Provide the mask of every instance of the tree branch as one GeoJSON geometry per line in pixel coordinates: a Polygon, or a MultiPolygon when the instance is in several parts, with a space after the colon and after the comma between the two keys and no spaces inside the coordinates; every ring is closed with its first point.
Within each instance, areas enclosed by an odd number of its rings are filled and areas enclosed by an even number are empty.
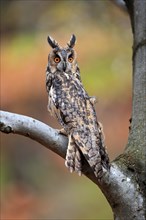
{"type": "Polygon", "coordinates": [[[41,122],[33,118],[26,116],[3,111],[0,111],[0,131],[5,133],[8,134],[10,133],[22,135],[30,138],[38,142],[49,149],[56,153],[60,156],[64,158],[66,153],[67,143],[68,142],[67,137],[58,134],[57,130],[56,130],[41,122]]]}
{"type": "MultiPolygon", "coordinates": [[[[30,138],[36,141],[52,151],[60,156],[65,159],[66,151],[67,150],[68,138],[63,135],[59,134],[58,131],[39,121],[33,118],[26,116],[18,114],[2,111],[0,111],[0,131],[4,133],[9,134],[9,133],[22,135],[30,138]]],[[[91,168],[90,168],[88,164],[84,159],[83,164],[83,173],[88,176],[91,180],[97,184],[97,180],[94,175],[91,168]]]]}
{"type": "MultiPolygon", "coordinates": [[[[143,198],[132,177],[127,171],[127,166],[125,166],[125,170],[123,170],[123,165],[120,164],[118,159],[114,162],[112,162],[110,172],[105,173],[100,183],[95,176],[92,170],[86,161],[87,160],[83,160],[83,173],[92,181],[97,185],[98,185],[106,197],[110,204],[115,214],[121,212],[125,213],[125,220],[127,215],[127,211],[132,215],[129,219],[134,219],[133,215],[135,215],[135,209],[139,210],[138,215],[143,217],[144,215],[142,207],[143,207],[143,198]],[[135,198],[135,202],[134,206],[131,206],[131,198],[135,198]],[[122,203],[122,210],[120,205],[119,203],[122,203]]],[[[40,143],[44,146],[56,153],[65,159],[68,139],[64,136],[59,134],[56,130],[41,122],[35,119],[25,116],[4,111],[0,111],[0,131],[8,134],[10,133],[22,135],[30,138],[40,143]]],[[[117,217],[115,219],[119,220],[117,217]]],[[[145,218],[140,218],[143,219],[145,218]]]]}

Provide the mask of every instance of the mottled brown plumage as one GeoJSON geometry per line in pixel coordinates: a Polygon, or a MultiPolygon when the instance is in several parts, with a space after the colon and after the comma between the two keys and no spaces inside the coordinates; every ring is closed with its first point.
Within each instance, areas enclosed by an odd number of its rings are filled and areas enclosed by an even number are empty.
{"type": "Polygon", "coordinates": [[[50,53],[48,59],[48,64],[46,74],[46,84],[48,95],[48,109],[53,116],[57,117],[57,118],[67,135],[69,139],[66,157],[65,165],[69,168],[70,172],[76,171],[80,176],[82,173],[82,155],[83,155],[93,170],[96,177],[100,179],[104,172],[106,172],[109,168],[109,159],[105,147],[103,130],[101,124],[97,120],[96,113],[94,107],[95,98],[89,97],[83,86],[80,77],[80,73],[76,58],[76,53],[73,48],[75,44],[76,39],[73,34],[70,40],[65,48],[61,48],[57,42],[50,37],[48,37],[48,42],[53,49],[50,53]]]}

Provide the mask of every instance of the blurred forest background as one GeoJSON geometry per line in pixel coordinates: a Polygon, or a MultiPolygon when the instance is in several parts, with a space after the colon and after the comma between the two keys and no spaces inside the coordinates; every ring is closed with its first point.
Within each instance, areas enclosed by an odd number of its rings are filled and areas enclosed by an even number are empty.
{"type": "MultiPolygon", "coordinates": [[[[81,1],[70,0],[66,1],[62,0],[58,1],[28,0],[11,1],[7,0],[1,0],[1,22],[0,26],[1,36],[1,48],[0,52],[1,68],[1,109],[30,116],[40,120],[55,128],[59,128],[59,125],[55,119],[51,117],[47,111],[47,95],[45,85],[45,72],[47,63],[47,59],[50,48],[47,42],[47,36],[50,35],[54,38],[62,45],[66,45],[72,33],[76,34],[77,40],[76,49],[83,83],[89,94],[97,97],[98,102],[96,108],[99,120],[103,123],[109,155],[111,160],[122,152],[127,141],[130,114],[131,110],[131,55],[132,39],[129,18],[127,13],[116,6],[111,0],[81,1]]],[[[15,220],[44,219],[112,219],[112,212],[109,205],[101,192],[93,183],[83,176],[79,178],[77,174],[70,174],[64,165],[64,160],[58,156],[37,143],[27,138],[16,135],[7,135],[1,134],[1,218],[6,220],[11,219],[15,220]]]]}

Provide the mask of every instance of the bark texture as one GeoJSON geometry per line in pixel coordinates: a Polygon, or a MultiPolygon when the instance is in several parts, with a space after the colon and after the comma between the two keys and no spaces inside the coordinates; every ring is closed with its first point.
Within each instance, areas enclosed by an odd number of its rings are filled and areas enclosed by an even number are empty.
{"type": "MultiPolygon", "coordinates": [[[[86,161],[83,161],[83,173],[92,181],[97,185],[98,185],[106,197],[113,211],[115,220],[146,220],[146,145],[146,99],[145,101],[146,95],[146,0],[125,0],[130,16],[134,39],[133,44],[133,92],[132,115],[132,120],[131,129],[127,145],[122,155],[121,155],[112,162],[110,172],[105,174],[100,183],[93,173],[86,161]]],[[[62,157],[65,158],[68,139],[65,136],[61,135],[55,130],[51,128],[47,125],[35,119],[29,117],[2,111],[1,110],[0,128],[1,132],[8,133],[15,133],[26,136],[40,143],[44,146],[56,153],[62,157]]]]}

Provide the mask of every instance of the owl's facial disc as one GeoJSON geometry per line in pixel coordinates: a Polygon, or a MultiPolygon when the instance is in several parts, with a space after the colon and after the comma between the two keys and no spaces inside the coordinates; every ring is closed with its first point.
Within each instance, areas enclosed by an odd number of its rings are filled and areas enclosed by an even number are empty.
{"type": "Polygon", "coordinates": [[[53,60],[56,66],[56,67],[59,71],[68,73],[71,72],[74,59],[75,55],[74,57],[74,51],[72,50],[66,50],[66,48],[61,48],[57,51],[54,51],[54,55],[53,60]]]}

